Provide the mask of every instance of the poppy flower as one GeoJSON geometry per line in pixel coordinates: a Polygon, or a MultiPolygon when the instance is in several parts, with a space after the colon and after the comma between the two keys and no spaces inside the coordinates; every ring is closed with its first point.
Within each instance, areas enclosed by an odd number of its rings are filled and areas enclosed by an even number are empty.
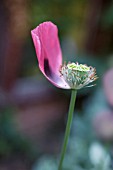
{"type": "Polygon", "coordinates": [[[48,80],[56,86],[63,89],[80,89],[85,86],[97,79],[96,72],[95,68],[86,66],[86,65],[75,63],[62,64],[62,54],[59,41],[58,34],[58,30],[56,25],[51,22],[44,22],[31,31],[31,33],[33,40],[40,69],[41,71],[48,80]]]}

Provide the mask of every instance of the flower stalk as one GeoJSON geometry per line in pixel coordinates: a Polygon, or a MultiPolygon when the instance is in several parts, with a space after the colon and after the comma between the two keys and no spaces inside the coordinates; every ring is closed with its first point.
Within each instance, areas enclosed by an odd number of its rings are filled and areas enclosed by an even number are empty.
{"type": "Polygon", "coordinates": [[[60,160],[58,168],[58,170],[62,170],[62,166],[66,151],[69,137],[71,127],[73,116],[74,108],[76,99],[77,91],[77,90],[72,89],[72,91],[70,103],[68,115],[68,118],[66,128],[64,139],[64,142],[62,148],[60,160]]]}
{"type": "Polygon", "coordinates": [[[62,166],[68,142],[71,126],[73,115],[74,107],[76,98],[77,90],[78,90],[85,87],[90,87],[94,86],[94,84],[90,85],[89,84],[93,82],[98,78],[96,74],[96,69],[91,66],[88,66],[84,64],[79,64],[78,62],[74,63],[75,62],[70,62],[67,64],[62,62],[62,52],[60,46],[58,35],[58,29],[56,25],[49,21],[50,22],[44,22],[39,25],[34,29],[31,32],[32,37],[36,52],[39,65],[39,68],[45,77],[54,85],[59,88],[64,89],[71,89],[72,91],[71,99],[69,109],[68,117],[65,135],[64,138],[64,143],[62,148],[60,161],[59,164],[58,170],[62,170],[62,166]]]}

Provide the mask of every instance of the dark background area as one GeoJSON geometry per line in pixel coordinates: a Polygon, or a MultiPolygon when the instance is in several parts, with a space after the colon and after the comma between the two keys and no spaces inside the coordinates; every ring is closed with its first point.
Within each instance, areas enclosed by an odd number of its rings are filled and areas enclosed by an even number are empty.
{"type": "Polygon", "coordinates": [[[78,92],[74,116],[67,154],[64,163],[64,170],[109,170],[113,169],[113,84],[113,0],[52,0],[54,1],[46,0],[1,0],[0,3],[0,170],[57,170],[57,166],[64,135],[70,97],[71,91],[59,89],[53,86],[39,71],[37,59],[30,32],[34,28],[41,23],[45,21],[51,21],[58,26],[60,42],[63,54],[63,61],[68,61],[79,62],[83,64],[91,65],[96,68],[99,78],[96,82],[97,86],[90,88],[84,88],[78,92]]]}

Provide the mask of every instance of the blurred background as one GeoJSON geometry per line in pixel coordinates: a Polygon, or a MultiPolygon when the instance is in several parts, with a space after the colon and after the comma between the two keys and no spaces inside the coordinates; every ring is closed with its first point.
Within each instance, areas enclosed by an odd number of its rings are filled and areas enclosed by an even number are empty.
{"type": "Polygon", "coordinates": [[[38,64],[30,32],[31,30],[44,21],[51,21],[58,26],[60,42],[63,53],[63,60],[83,63],[96,67],[99,78],[96,82],[97,86],[90,88],[85,88],[78,92],[73,122],[66,157],[64,163],[64,170],[113,170],[113,0],[52,0],[1,0],[0,3],[0,170],[57,170],[58,162],[64,135],[70,97],[70,91],[66,90],[62,90],[55,87],[49,82],[46,79],[38,69],[38,64]]]}

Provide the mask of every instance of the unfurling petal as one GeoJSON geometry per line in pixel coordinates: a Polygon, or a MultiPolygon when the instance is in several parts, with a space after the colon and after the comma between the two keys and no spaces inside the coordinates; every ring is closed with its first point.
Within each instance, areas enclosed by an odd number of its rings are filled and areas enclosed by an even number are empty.
{"type": "Polygon", "coordinates": [[[60,67],[62,64],[62,55],[59,42],[58,35],[58,31],[57,26],[50,22],[44,22],[38,26],[33,30],[31,32],[34,44],[36,51],[37,57],[38,59],[39,67],[42,72],[46,77],[49,81],[50,81],[56,86],[60,88],[68,89],[70,88],[69,86],[63,79],[60,75],[59,69],[60,71],[60,67]]]}

